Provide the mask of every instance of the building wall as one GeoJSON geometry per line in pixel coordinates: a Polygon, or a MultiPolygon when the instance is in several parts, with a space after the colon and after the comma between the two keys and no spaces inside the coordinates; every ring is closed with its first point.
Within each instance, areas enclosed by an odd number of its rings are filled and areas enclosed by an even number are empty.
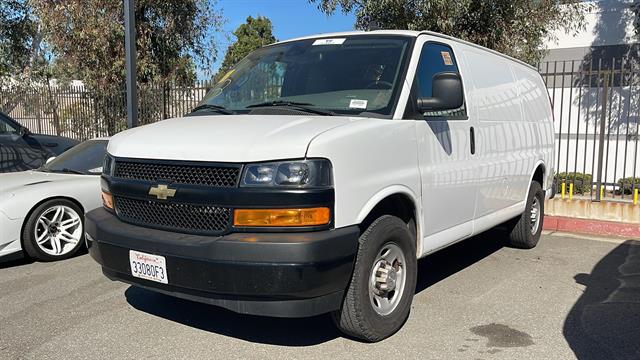
{"type": "Polygon", "coordinates": [[[630,8],[632,1],[628,0],[619,1],[608,0],[604,1],[588,1],[583,4],[586,24],[585,29],[575,34],[559,30],[552,34],[558,40],[548,40],[545,47],[550,50],[543,61],[570,60],[580,60],[588,56],[595,51],[600,52],[602,57],[620,56],[627,51],[631,45],[639,42],[633,27],[635,15],[630,8]]]}

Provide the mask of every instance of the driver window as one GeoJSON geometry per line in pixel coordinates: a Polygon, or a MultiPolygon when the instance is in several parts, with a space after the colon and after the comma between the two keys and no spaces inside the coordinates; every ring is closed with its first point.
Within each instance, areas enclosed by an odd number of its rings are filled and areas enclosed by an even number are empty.
{"type": "Polygon", "coordinates": [[[12,134],[17,133],[17,129],[15,128],[11,125],[2,117],[0,117],[0,134],[12,134]]]}
{"type": "MultiPolygon", "coordinates": [[[[441,72],[452,72],[459,73],[457,62],[452,49],[448,46],[440,43],[430,43],[424,45],[422,51],[416,75],[416,92],[418,97],[432,97],[432,80],[434,75],[441,72]]],[[[426,117],[457,117],[466,116],[466,111],[464,105],[461,108],[453,110],[428,112],[423,115],[426,117]]]]}

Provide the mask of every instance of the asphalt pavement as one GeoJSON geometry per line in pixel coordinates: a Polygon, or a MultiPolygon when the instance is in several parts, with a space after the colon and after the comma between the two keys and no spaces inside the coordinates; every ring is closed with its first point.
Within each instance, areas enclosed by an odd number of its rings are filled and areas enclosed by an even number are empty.
{"type": "Polygon", "coordinates": [[[279,319],[240,315],[222,309],[158,294],[106,279],[95,262],[87,254],[56,263],[37,263],[21,260],[0,263],[0,359],[139,359],[146,358],[195,359],[523,359],[640,359],[640,240],[597,240],[570,236],[544,235],[538,247],[532,250],[521,250],[503,247],[501,231],[493,231],[465,241],[420,260],[418,283],[410,317],[404,327],[394,336],[377,344],[368,344],[340,336],[328,316],[300,319],[279,319]]]}

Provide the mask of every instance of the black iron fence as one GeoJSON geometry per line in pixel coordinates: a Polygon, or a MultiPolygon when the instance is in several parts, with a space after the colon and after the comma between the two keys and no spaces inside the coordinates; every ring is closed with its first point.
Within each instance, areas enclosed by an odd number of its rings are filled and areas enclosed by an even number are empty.
{"type": "MultiPolygon", "coordinates": [[[[126,89],[89,90],[82,86],[31,86],[0,90],[0,110],[8,114],[34,132],[46,134],[67,136],[75,139],[82,140],[103,136],[109,136],[126,129],[126,89]]],[[[190,85],[168,84],[158,84],[141,86],[138,90],[138,115],[140,124],[146,124],[169,118],[181,116],[191,111],[205,95],[212,85],[211,81],[198,81],[190,85]]]]}
{"type": "Polygon", "coordinates": [[[634,200],[640,187],[639,150],[640,100],[640,64],[637,58],[612,58],[612,59],[561,61],[543,63],[538,67],[546,83],[554,106],[556,142],[556,157],[555,172],[560,191],[564,191],[564,196],[583,196],[597,201],[604,199],[634,200]]]}
{"type": "MultiPolygon", "coordinates": [[[[565,196],[582,196],[598,201],[602,198],[632,200],[640,185],[639,139],[640,111],[640,65],[637,58],[613,58],[608,60],[581,60],[548,62],[540,64],[539,69],[546,83],[554,106],[556,142],[555,172],[560,192],[564,188],[565,196]]],[[[100,136],[112,135],[126,128],[125,89],[96,91],[88,90],[81,86],[54,87],[43,86],[17,90],[0,90],[0,109],[35,132],[62,135],[82,140],[100,136]]],[[[191,111],[213,85],[210,81],[199,81],[189,85],[165,84],[146,85],[139,88],[139,123],[145,124],[168,118],[181,116],[191,111]]],[[[277,96],[281,82],[274,78],[263,91],[256,92],[256,100],[263,96],[277,96]]]]}

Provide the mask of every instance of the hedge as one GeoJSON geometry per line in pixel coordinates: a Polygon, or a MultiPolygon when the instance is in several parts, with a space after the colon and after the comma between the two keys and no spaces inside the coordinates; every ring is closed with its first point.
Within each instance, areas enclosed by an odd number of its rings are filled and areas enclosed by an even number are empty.
{"type": "Polygon", "coordinates": [[[563,182],[567,184],[566,191],[570,191],[568,185],[573,182],[574,186],[574,194],[583,194],[590,193],[592,188],[592,175],[590,174],[574,172],[563,172],[555,175],[555,180],[558,185],[557,193],[561,192],[563,182]]]}
{"type": "Polygon", "coordinates": [[[640,188],[640,177],[635,178],[631,177],[626,177],[628,178],[622,178],[618,180],[619,188],[617,192],[618,194],[624,191],[624,194],[628,195],[632,194],[632,190],[640,188]],[[634,185],[635,182],[635,187],[634,185]]]}

